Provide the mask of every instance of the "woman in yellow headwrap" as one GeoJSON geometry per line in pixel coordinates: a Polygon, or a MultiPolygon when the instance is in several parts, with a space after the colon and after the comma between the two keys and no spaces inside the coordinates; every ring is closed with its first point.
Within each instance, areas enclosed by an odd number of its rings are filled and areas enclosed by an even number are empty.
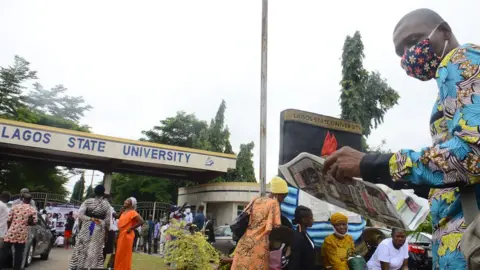
{"type": "Polygon", "coordinates": [[[348,257],[350,252],[354,252],[354,242],[352,236],[347,234],[348,228],[348,217],[341,213],[337,212],[330,217],[330,221],[334,229],[334,234],[330,235],[326,237],[322,246],[322,253],[324,261],[324,265],[325,269],[342,270],[348,270],[348,257]]]}
{"type": "Polygon", "coordinates": [[[249,224],[245,233],[239,241],[236,247],[234,258],[231,269],[234,270],[269,270],[269,235],[273,228],[281,225],[280,203],[284,200],[288,193],[288,186],[285,180],[275,176],[271,181],[271,194],[267,197],[262,197],[254,199],[247,208],[250,212],[250,217],[249,224]]]}

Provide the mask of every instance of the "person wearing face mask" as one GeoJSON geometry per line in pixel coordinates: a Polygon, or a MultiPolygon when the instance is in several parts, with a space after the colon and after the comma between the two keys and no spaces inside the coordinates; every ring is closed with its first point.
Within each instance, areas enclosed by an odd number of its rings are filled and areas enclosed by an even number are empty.
{"type": "MultiPolygon", "coordinates": [[[[480,114],[480,91],[479,82],[480,46],[469,44],[460,45],[449,24],[437,13],[429,9],[418,9],[407,14],[400,20],[394,30],[393,37],[396,53],[401,59],[401,66],[408,75],[422,81],[435,79],[438,87],[438,96],[433,105],[433,111],[429,122],[433,145],[417,150],[402,150],[396,153],[382,154],[365,154],[348,147],[343,147],[325,160],[324,173],[331,173],[337,180],[346,177],[362,177],[365,181],[384,184],[397,189],[408,187],[417,190],[431,188],[428,196],[431,207],[433,234],[432,252],[434,269],[466,269],[465,259],[458,247],[462,236],[466,228],[462,208],[468,206],[460,203],[460,193],[464,185],[472,185],[480,181],[480,114]]],[[[480,185],[467,188],[474,191],[478,201],[480,195],[480,185]]]]}
{"type": "Polygon", "coordinates": [[[347,234],[348,230],[348,216],[338,212],[333,214],[330,218],[330,222],[333,226],[334,232],[333,234],[326,237],[322,246],[322,254],[324,261],[324,265],[325,269],[342,270],[348,269],[348,261],[349,253],[354,252],[354,242],[352,236],[347,234]]]}
{"type": "Polygon", "coordinates": [[[192,215],[191,210],[190,208],[186,208],[184,214],[184,220],[186,224],[191,224],[193,221],[193,213],[192,215]]]}

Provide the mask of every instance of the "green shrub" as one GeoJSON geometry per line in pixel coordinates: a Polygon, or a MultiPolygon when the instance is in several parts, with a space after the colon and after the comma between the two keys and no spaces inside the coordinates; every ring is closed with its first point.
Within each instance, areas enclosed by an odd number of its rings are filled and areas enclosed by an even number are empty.
{"type": "Polygon", "coordinates": [[[207,242],[203,234],[198,232],[193,234],[185,230],[185,223],[173,220],[170,224],[170,226],[166,232],[167,235],[173,236],[175,240],[168,241],[166,245],[167,253],[166,251],[165,262],[170,264],[180,270],[196,270],[203,269],[201,270],[213,269],[213,265],[218,265],[219,261],[219,254],[216,249],[207,242]]]}

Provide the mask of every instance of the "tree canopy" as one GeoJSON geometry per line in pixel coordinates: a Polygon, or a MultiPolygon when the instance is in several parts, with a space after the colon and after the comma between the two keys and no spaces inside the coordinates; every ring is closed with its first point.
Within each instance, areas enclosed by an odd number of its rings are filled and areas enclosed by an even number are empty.
{"type": "MultiPolygon", "coordinates": [[[[158,143],[193,148],[217,152],[234,154],[230,140],[230,132],[225,123],[226,102],[222,100],[215,117],[211,119],[210,124],[205,121],[198,119],[193,113],[189,114],[183,111],[179,111],[175,116],[160,120],[160,124],[147,131],[141,133],[145,136],[140,140],[158,143]]],[[[113,178],[112,191],[114,195],[114,201],[119,204],[128,197],[133,196],[137,198],[137,200],[150,201],[154,200],[159,201],[176,203],[178,195],[178,188],[184,186],[189,186],[197,183],[196,179],[178,180],[164,178],[129,175],[125,174],[115,174],[113,178]]],[[[220,177],[212,180],[212,182],[255,182],[255,175],[253,163],[253,154],[254,142],[240,145],[240,149],[237,159],[237,168],[220,177]]]]}
{"type": "Polygon", "coordinates": [[[94,189],[93,189],[92,185],[89,185],[86,190],[85,194],[84,199],[94,198],[95,197],[94,193],[94,189]]]}
{"type": "MultiPolygon", "coordinates": [[[[37,78],[37,72],[30,69],[30,63],[20,56],[15,56],[13,66],[0,67],[0,117],[18,121],[55,127],[88,132],[89,127],[78,122],[86,111],[90,110],[91,106],[87,105],[82,97],[75,97],[66,95],[67,89],[61,85],[46,91],[38,82],[34,82],[37,78]],[[33,90],[29,91],[26,85],[33,83],[33,90]]],[[[64,186],[68,179],[62,169],[43,161],[20,161],[1,160],[0,165],[0,188],[16,193],[22,188],[26,187],[34,191],[51,192],[64,195],[68,193],[64,186]]]]}
{"type": "MultiPolygon", "coordinates": [[[[30,69],[30,63],[21,57],[15,56],[13,65],[6,67],[0,67],[0,117],[30,123],[80,131],[89,132],[90,128],[86,125],[82,125],[80,121],[86,112],[92,108],[81,96],[70,96],[66,87],[60,84],[50,88],[46,88],[38,82],[37,72],[30,69]]],[[[222,100],[215,115],[208,121],[198,119],[195,114],[179,111],[175,116],[167,117],[149,130],[143,131],[140,140],[164,144],[205,150],[223,153],[235,154],[230,139],[230,131],[226,123],[225,114],[227,107],[226,101],[222,100]]],[[[68,180],[63,169],[42,161],[12,161],[0,160],[0,188],[16,193],[22,188],[26,187],[33,191],[43,191],[67,195],[68,191],[63,187],[68,180]]],[[[127,197],[134,196],[141,201],[150,201],[177,202],[178,187],[197,184],[197,179],[177,180],[155,177],[151,177],[127,174],[113,174],[112,192],[116,203],[121,203],[127,197]]],[[[237,162],[237,168],[211,181],[215,182],[234,181],[256,182],[253,164],[253,154],[254,142],[240,144],[237,162]]],[[[70,197],[71,201],[93,197],[93,187],[85,185],[85,175],[81,172],[75,171],[71,167],[69,172],[82,173],[81,178],[75,183],[74,188],[70,197]]]]}
{"type": "Polygon", "coordinates": [[[229,172],[225,175],[224,180],[227,182],[256,182],[255,172],[254,168],[253,159],[253,154],[254,142],[251,142],[247,144],[240,144],[240,150],[237,156],[237,161],[236,169],[229,172]]]}
{"type": "Polygon", "coordinates": [[[14,56],[14,65],[6,67],[0,67],[0,114],[12,118],[16,118],[18,114],[16,110],[24,105],[23,101],[26,87],[24,86],[25,82],[35,79],[37,80],[36,71],[30,70],[30,63],[23,58],[18,56],[14,56]]]}
{"type": "Polygon", "coordinates": [[[386,80],[381,77],[380,73],[367,71],[363,66],[364,52],[364,48],[360,33],[358,31],[352,36],[347,36],[344,43],[342,57],[342,73],[340,102],[341,110],[341,118],[359,123],[362,127],[363,135],[368,137],[373,129],[383,122],[383,117],[387,111],[397,104],[399,97],[398,93],[387,84],[386,80]]]}
{"type": "Polygon", "coordinates": [[[142,176],[130,174],[114,174],[112,184],[112,193],[114,196],[113,201],[117,204],[123,204],[123,201],[128,198],[133,196],[139,201],[158,201],[170,203],[175,203],[175,199],[178,195],[178,189],[179,185],[173,180],[163,178],[146,176],[142,176]]]}
{"type": "Polygon", "coordinates": [[[194,148],[199,137],[202,131],[208,127],[207,123],[205,121],[201,121],[193,114],[188,114],[183,111],[179,111],[175,116],[166,118],[166,119],[160,121],[160,125],[155,126],[151,129],[147,131],[141,131],[144,136],[141,140],[146,141],[178,146],[190,148],[194,148]]]}
{"type": "Polygon", "coordinates": [[[85,186],[85,173],[83,172],[80,179],[76,181],[71,196],[70,202],[78,201],[82,201],[84,196],[85,186]]]}
{"type": "Polygon", "coordinates": [[[39,83],[37,82],[33,84],[33,88],[24,99],[29,109],[35,112],[45,114],[68,121],[77,122],[84,116],[84,112],[93,108],[89,105],[85,104],[83,97],[68,96],[66,93],[67,89],[62,85],[57,85],[50,89],[46,89],[39,83]]]}

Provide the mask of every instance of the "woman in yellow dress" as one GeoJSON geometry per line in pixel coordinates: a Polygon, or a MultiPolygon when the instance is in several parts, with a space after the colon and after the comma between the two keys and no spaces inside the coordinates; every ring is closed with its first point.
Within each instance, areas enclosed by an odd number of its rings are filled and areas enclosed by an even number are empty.
{"type": "Polygon", "coordinates": [[[354,242],[352,236],[347,234],[348,228],[348,217],[340,212],[334,214],[330,217],[330,221],[334,229],[334,234],[330,235],[326,237],[322,246],[322,253],[324,261],[324,265],[325,269],[340,270],[348,270],[348,261],[349,253],[355,251],[354,242]]]}

